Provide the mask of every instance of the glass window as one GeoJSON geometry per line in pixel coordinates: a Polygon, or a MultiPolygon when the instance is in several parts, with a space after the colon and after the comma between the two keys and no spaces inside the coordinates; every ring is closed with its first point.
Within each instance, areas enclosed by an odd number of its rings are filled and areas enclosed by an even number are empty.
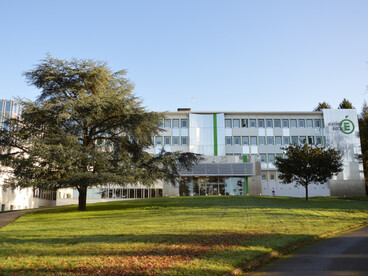
{"type": "Polygon", "coordinates": [[[266,123],[267,128],[272,128],[273,126],[273,124],[272,119],[268,119],[267,118],[266,123]]]}
{"type": "Polygon", "coordinates": [[[163,126],[163,121],[164,120],[160,119],[158,121],[158,125],[161,129],[163,126]]]}
{"type": "Polygon", "coordinates": [[[243,136],[242,139],[242,144],[245,145],[249,145],[249,137],[245,136],[243,136]]]}
{"type": "Polygon", "coordinates": [[[247,128],[248,126],[248,119],[243,119],[241,120],[242,126],[243,128],[247,128]]]}
{"type": "Polygon", "coordinates": [[[302,144],[306,143],[306,136],[300,136],[299,139],[300,143],[302,144]]]}
{"type": "Polygon", "coordinates": [[[271,181],[275,181],[275,172],[269,172],[270,178],[271,181]]]}
{"type": "Polygon", "coordinates": [[[287,119],[283,119],[282,122],[283,128],[289,128],[289,120],[287,119]]]}
{"type": "Polygon", "coordinates": [[[308,128],[312,128],[313,126],[313,120],[312,119],[308,119],[306,120],[307,126],[308,128]]]}
{"type": "Polygon", "coordinates": [[[188,145],[188,137],[184,136],[182,137],[181,138],[181,144],[184,145],[188,145]]]}
{"type": "Polygon", "coordinates": [[[257,137],[255,136],[251,136],[250,140],[250,144],[253,145],[257,145],[257,137]]]}
{"type": "Polygon", "coordinates": [[[318,119],[316,119],[314,120],[315,128],[320,128],[321,124],[320,125],[320,120],[318,119]]]}
{"type": "Polygon", "coordinates": [[[164,127],[167,128],[171,128],[171,119],[165,119],[164,122],[164,127]]]}
{"type": "Polygon", "coordinates": [[[292,144],[297,145],[298,145],[298,137],[296,136],[292,136],[291,138],[292,144]]]}
{"type": "Polygon", "coordinates": [[[264,171],[261,172],[262,180],[267,180],[266,172],[264,171]]]}
{"type": "Polygon", "coordinates": [[[275,144],[277,145],[281,145],[282,143],[282,141],[281,136],[276,136],[275,139],[275,144]]]}
{"type": "Polygon", "coordinates": [[[292,119],[291,118],[290,123],[291,128],[296,128],[297,126],[297,120],[296,119],[292,119]]]}
{"type": "Polygon", "coordinates": [[[233,127],[235,128],[239,128],[240,126],[240,119],[234,119],[233,122],[233,127]]]}
{"type": "Polygon", "coordinates": [[[228,128],[232,128],[232,120],[230,119],[225,119],[225,127],[228,128]]]}
{"type": "Polygon", "coordinates": [[[226,136],[225,139],[225,144],[228,145],[232,145],[232,137],[230,136],[226,136]]]}
{"type": "Polygon", "coordinates": [[[267,144],[269,145],[273,145],[274,143],[273,144],[274,140],[273,142],[273,136],[268,136],[267,139],[267,144]]]}
{"type": "Polygon", "coordinates": [[[240,145],[240,136],[235,136],[234,139],[234,145],[240,145]]]}
{"type": "Polygon", "coordinates": [[[249,123],[250,121],[250,126],[251,128],[255,128],[256,126],[256,120],[254,119],[250,119],[249,123]]]}
{"type": "Polygon", "coordinates": [[[265,137],[263,136],[259,136],[259,145],[265,145],[266,144],[265,141],[265,137]]]}
{"type": "Polygon", "coordinates": [[[276,153],[276,158],[283,158],[283,154],[281,153],[276,153]]]}
{"type": "Polygon", "coordinates": [[[162,145],[162,137],[156,137],[156,145],[162,145]]]}
{"type": "Polygon", "coordinates": [[[314,137],[312,136],[308,136],[308,144],[313,145],[314,143],[314,137]]]}
{"type": "Polygon", "coordinates": [[[299,119],[298,121],[299,125],[298,123],[299,128],[304,128],[305,126],[305,120],[303,119],[299,119]]]}
{"type": "Polygon", "coordinates": [[[165,137],[164,139],[165,145],[171,145],[171,137],[165,137]]]}
{"type": "Polygon", "coordinates": [[[273,163],[275,161],[274,158],[274,154],[268,154],[268,163],[273,163]]]}
{"type": "Polygon", "coordinates": [[[266,161],[266,154],[264,153],[262,153],[260,154],[261,162],[265,163],[266,161]]]}
{"type": "Polygon", "coordinates": [[[281,127],[281,120],[279,119],[274,119],[274,127],[282,128],[281,127]]]}
{"type": "Polygon", "coordinates": [[[289,145],[290,143],[290,137],[288,136],[284,136],[284,145],[289,145]]]}
{"type": "Polygon", "coordinates": [[[173,119],[173,128],[179,128],[179,119],[173,119]]]}
{"type": "Polygon", "coordinates": [[[264,119],[258,119],[258,127],[260,128],[264,128],[265,127],[264,123],[264,119]]]}
{"type": "Polygon", "coordinates": [[[322,145],[322,137],[321,136],[317,136],[316,139],[316,144],[318,145],[322,145]]]}
{"type": "Polygon", "coordinates": [[[178,136],[174,136],[173,139],[173,145],[179,145],[179,137],[178,136]]]}
{"type": "Polygon", "coordinates": [[[184,128],[188,128],[188,120],[186,119],[181,119],[181,127],[184,128]]]}

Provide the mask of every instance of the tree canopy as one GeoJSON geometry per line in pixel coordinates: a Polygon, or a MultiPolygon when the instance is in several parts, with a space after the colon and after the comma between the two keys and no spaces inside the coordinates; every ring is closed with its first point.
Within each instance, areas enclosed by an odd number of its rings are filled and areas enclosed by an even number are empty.
{"type": "Polygon", "coordinates": [[[286,158],[277,157],[275,163],[280,173],[280,179],[285,183],[290,183],[294,182],[298,185],[305,187],[306,193],[306,200],[308,200],[308,185],[312,183],[316,184],[325,182],[335,174],[342,171],[342,163],[341,158],[342,156],[340,152],[332,148],[319,147],[306,144],[300,145],[291,145],[285,148],[285,152],[286,158]]]}
{"type": "Polygon", "coordinates": [[[338,109],[354,109],[354,108],[351,102],[345,98],[344,98],[340,104],[339,103],[338,109]]]}
{"type": "Polygon", "coordinates": [[[312,111],[322,111],[322,109],[331,109],[331,105],[327,103],[325,101],[323,102],[318,103],[317,107],[312,111]]]}
{"type": "Polygon", "coordinates": [[[28,83],[42,90],[35,102],[17,99],[22,106],[22,116],[10,119],[6,122],[10,128],[0,130],[0,137],[2,137],[0,160],[4,165],[13,168],[14,175],[7,181],[7,185],[25,187],[33,186],[45,189],[55,189],[74,186],[79,192],[79,210],[85,210],[87,190],[88,187],[110,183],[120,184],[137,183],[152,185],[159,179],[173,183],[179,179],[178,165],[188,168],[199,161],[199,156],[191,153],[169,152],[162,151],[156,156],[149,155],[146,150],[153,146],[152,138],[160,133],[159,122],[165,114],[146,111],[139,99],[133,93],[134,84],[125,77],[126,71],[112,72],[106,63],[92,60],[73,59],[69,61],[57,59],[47,56],[34,69],[24,73],[28,83]]]}

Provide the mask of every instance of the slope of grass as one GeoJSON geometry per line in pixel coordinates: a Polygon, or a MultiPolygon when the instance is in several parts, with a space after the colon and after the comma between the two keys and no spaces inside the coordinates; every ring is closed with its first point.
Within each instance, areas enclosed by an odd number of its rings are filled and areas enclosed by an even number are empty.
{"type": "Polygon", "coordinates": [[[303,199],[268,197],[189,197],[159,198],[116,202],[88,205],[86,212],[78,212],[75,206],[27,214],[0,230],[0,273],[10,274],[104,275],[176,275],[214,275],[226,273],[245,262],[272,251],[313,236],[341,229],[350,226],[366,222],[368,218],[368,201],[341,199],[314,198],[307,202],[303,199]]]}

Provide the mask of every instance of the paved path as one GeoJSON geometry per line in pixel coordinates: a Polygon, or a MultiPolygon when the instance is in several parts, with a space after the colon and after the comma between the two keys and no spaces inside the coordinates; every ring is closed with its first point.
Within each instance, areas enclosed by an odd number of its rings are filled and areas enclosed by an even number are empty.
{"type": "Polygon", "coordinates": [[[346,233],[336,237],[320,241],[307,248],[299,250],[289,257],[284,258],[254,272],[249,275],[261,275],[265,276],[272,275],[272,276],[279,275],[360,275],[368,275],[368,226],[351,232],[346,233]]]}

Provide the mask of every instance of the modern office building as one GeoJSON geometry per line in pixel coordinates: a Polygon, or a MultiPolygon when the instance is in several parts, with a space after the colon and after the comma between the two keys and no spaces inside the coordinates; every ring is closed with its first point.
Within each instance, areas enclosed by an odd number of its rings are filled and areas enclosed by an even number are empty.
{"type": "MultiPolygon", "coordinates": [[[[89,189],[86,199],[88,203],[126,199],[165,196],[250,195],[268,195],[300,197],[305,197],[305,189],[301,187],[295,187],[295,183],[285,184],[279,179],[279,174],[274,164],[275,158],[284,154],[283,147],[292,144],[306,143],[321,146],[331,146],[343,152],[343,171],[326,183],[309,185],[309,196],[326,196],[365,195],[365,189],[363,167],[357,157],[361,152],[356,109],[341,109],[337,110],[327,109],[320,112],[194,112],[189,109],[179,109],[175,112],[168,112],[161,126],[163,130],[160,136],[153,137],[154,146],[147,151],[152,154],[158,154],[163,148],[167,151],[177,151],[197,153],[203,155],[203,160],[189,171],[181,170],[181,181],[175,187],[168,183],[159,182],[153,187],[130,185],[111,185],[89,189]]],[[[71,189],[59,189],[56,194],[56,205],[77,203],[78,197],[78,191],[71,189]]]]}

